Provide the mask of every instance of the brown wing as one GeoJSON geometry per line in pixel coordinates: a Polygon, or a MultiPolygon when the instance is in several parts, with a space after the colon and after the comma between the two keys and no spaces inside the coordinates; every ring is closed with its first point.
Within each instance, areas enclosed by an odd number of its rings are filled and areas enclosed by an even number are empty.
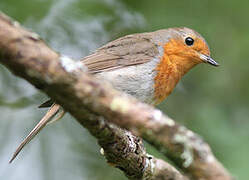
{"type": "Polygon", "coordinates": [[[142,34],[138,34],[130,35],[120,38],[109,43],[100,48],[94,53],[82,59],[83,63],[88,67],[90,73],[96,73],[104,71],[107,71],[127,66],[145,63],[151,60],[159,54],[158,48],[156,44],[152,42],[149,33],[142,34]]]}

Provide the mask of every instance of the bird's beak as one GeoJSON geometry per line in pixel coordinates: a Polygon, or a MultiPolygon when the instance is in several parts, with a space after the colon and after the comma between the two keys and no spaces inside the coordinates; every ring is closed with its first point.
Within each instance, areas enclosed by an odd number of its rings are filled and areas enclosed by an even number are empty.
{"type": "Polygon", "coordinates": [[[204,61],[206,63],[208,63],[214,66],[219,66],[219,64],[213,59],[209,56],[208,55],[200,54],[200,59],[204,61]]]}

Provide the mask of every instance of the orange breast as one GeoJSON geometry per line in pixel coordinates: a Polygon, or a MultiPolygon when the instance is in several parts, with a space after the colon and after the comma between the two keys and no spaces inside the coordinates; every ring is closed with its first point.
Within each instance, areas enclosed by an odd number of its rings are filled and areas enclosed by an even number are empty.
{"type": "Polygon", "coordinates": [[[158,104],[162,102],[172,91],[176,85],[180,78],[179,75],[176,65],[171,60],[169,56],[165,53],[164,54],[156,68],[157,73],[154,79],[154,94],[155,104],[158,104]]]}

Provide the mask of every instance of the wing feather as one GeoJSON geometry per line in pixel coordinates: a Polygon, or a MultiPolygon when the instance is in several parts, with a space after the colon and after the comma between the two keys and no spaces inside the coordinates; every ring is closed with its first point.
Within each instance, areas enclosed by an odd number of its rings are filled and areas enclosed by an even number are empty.
{"type": "Polygon", "coordinates": [[[104,71],[107,71],[128,66],[133,65],[142,64],[148,62],[158,55],[159,53],[157,45],[151,40],[149,33],[138,34],[130,35],[120,38],[109,43],[101,47],[97,51],[90,55],[82,59],[82,61],[88,68],[91,73],[96,73],[104,71]]]}

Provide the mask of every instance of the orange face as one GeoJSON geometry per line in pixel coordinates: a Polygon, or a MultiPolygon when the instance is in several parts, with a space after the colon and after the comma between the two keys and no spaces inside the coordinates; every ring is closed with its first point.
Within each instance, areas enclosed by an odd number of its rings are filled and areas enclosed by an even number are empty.
{"type": "Polygon", "coordinates": [[[176,28],[174,33],[172,33],[172,38],[170,38],[168,42],[164,45],[164,52],[169,56],[171,56],[171,62],[172,60],[173,64],[175,59],[175,63],[181,63],[177,61],[179,60],[183,64],[189,63],[187,64],[192,65],[193,65],[201,63],[208,63],[214,66],[218,66],[218,62],[217,64],[210,56],[210,51],[208,46],[206,42],[202,36],[196,32],[190,29],[186,28],[176,28]]]}
{"type": "Polygon", "coordinates": [[[200,63],[208,63],[214,66],[219,66],[210,56],[210,51],[208,46],[205,40],[197,33],[190,29],[186,28],[175,28],[172,32],[172,36],[164,46],[163,45],[164,50],[164,54],[161,60],[156,69],[157,74],[154,80],[155,82],[155,100],[156,104],[157,104],[164,100],[172,91],[176,85],[183,75],[196,65],[200,63]]]}

